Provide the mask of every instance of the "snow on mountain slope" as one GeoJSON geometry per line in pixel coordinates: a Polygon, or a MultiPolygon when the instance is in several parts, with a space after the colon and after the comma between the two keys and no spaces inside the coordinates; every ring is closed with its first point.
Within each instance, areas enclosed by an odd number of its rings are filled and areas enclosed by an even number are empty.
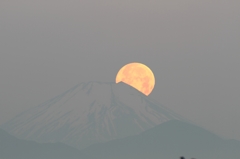
{"type": "Polygon", "coordinates": [[[20,114],[0,127],[14,135],[20,138],[42,142],[62,142],[80,149],[95,143],[102,142],[137,134],[171,119],[184,120],[183,118],[155,102],[151,99],[129,85],[122,83],[117,83],[90,82],[86,83],[81,83],[72,88],[60,95],[36,107],[30,109],[20,114]]]}

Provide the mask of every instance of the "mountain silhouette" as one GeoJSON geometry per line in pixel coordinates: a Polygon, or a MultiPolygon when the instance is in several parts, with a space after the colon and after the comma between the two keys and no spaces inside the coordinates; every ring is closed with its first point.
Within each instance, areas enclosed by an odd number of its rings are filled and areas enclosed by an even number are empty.
{"type": "Polygon", "coordinates": [[[101,143],[93,145],[83,150],[84,153],[93,155],[99,159],[161,159],[159,158],[166,159],[176,159],[181,156],[185,156],[186,158],[207,159],[224,159],[228,158],[235,159],[239,159],[240,153],[240,142],[235,140],[225,140],[214,134],[204,129],[194,125],[184,122],[177,120],[172,120],[161,124],[138,135],[127,137],[123,139],[119,139],[110,141],[105,143],[101,143]]]}
{"type": "Polygon", "coordinates": [[[42,144],[31,141],[22,140],[18,139],[13,136],[9,135],[8,133],[3,130],[0,129],[0,159],[93,159],[93,158],[80,152],[79,151],[79,150],[69,146],[62,143],[48,143],[42,144]]]}
{"type": "Polygon", "coordinates": [[[85,83],[81,83],[58,96],[36,107],[34,107],[20,114],[0,127],[18,138],[42,142],[62,142],[75,147],[81,149],[96,143],[109,141],[114,139],[118,139],[138,134],[160,124],[173,119],[178,120],[185,121],[185,119],[164,107],[159,104],[140,92],[136,89],[126,84],[121,82],[117,84],[109,82],[89,82],[85,83]]]}

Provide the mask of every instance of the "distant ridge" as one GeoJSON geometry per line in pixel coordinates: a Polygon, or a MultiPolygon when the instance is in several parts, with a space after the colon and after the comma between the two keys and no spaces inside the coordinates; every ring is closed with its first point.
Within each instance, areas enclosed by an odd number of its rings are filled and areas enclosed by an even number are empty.
{"type": "Polygon", "coordinates": [[[162,106],[136,89],[122,82],[117,84],[113,82],[95,82],[93,81],[80,83],[72,88],[54,98],[49,100],[38,106],[30,109],[18,115],[0,127],[11,134],[23,139],[33,140],[40,142],[62,142],[80,149],[96,143],[108,141],[138,134],[153,127],[170,120],[177,120],[186,121],[183,117],[162,106]]]}
{"type": "Polygon", "coordinates": [[[41,144],[31,141],[22,140],[18,139],[13,136],[9,135],[8,133],[3,130],[0,129],[0,159],[95,159],[93,158],[88,156],[76,149],[62,143],[49,143],[41,144]]]}
{"type": "Polygon", "coordinates": [[[127,138],[114,140],[105,143],[101,143],[93,145],[81,151],[87,154],[90,154],[99,159],[163,159],[179,159],[180,156],[184,156],[188,159],[194,158],[197,159],[239,159],[240,153],[240,141],[234,140],[225,140],[218,136],[204,129],[194,125],[178,120],[171,120],[159,125],[144,132],[138,135],[126,137],[127,138]]]}

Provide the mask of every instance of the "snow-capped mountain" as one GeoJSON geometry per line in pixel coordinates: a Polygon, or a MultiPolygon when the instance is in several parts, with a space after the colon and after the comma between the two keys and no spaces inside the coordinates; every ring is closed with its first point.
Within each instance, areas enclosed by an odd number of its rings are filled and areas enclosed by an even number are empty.
{"type": "Polygon", "coordinates": [[[19,138],[37,141],[40,142],[62,142],[80,149],[95,143],[102,142],[137,134],[171,119],[184,120],[183,118],[162,106],[132,87],[124,83],[117,83],[90,82],[86,83],[81,83],[72,88],[60,95],[36,107],[30,109],[18,115],[0,127],[19,138]]]}

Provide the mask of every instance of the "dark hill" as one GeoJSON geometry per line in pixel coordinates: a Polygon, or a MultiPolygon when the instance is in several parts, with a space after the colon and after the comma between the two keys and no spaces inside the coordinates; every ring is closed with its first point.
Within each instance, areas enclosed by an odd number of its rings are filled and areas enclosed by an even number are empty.
{"type": "Polygon", "coordinates": [[[67,145],[60,143],[48,143],[42,144],[32,141],[21,140],[16,138],[15,137],[10,135],[6,132],[5,131],[0,129],[0,159],[91,159],[89,156],[85,155],[78,150],[67,145]]]}
{"type": "Polygon", "coordinates": [[[137,135],[104,143],[91,146],[83,151],[87,154],[91,154],[99,159],[160,159],[176,159],[182,156],[189,158],[193,157],[197,159],[224,159],[228,158],[235,159],[239,159],[240,153],[240,142],[235,140],[224,140],[216,135],[202,128],[180,121],[176,120],[172,120],[159,125],[160,126],[155,127],[144,132],[139,135],[137,135]]]}

